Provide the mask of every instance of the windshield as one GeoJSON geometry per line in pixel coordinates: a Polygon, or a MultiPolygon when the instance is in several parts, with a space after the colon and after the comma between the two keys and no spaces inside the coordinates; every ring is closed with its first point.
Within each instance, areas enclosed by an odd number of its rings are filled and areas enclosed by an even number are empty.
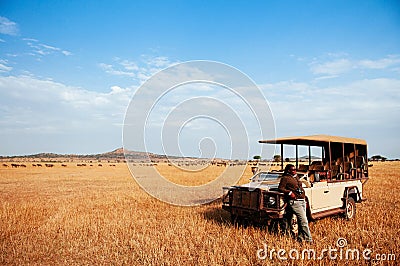
{"type": "Polygon", "coordinates": [[[259,173],[252,178],[253,181],[257,182],[270,181],[277,180],[280,176],[280,174],[278,173],[270,173],[262,172],[260,173],[259,173]]]}

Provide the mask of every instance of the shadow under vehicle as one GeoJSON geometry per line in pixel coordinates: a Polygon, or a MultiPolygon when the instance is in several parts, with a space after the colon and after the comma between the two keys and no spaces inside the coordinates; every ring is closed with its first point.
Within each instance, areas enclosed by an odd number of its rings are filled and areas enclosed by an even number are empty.
{"type": "Polygon", "coordinates": [[[222,200],[222,208],[230,213],[233,222],[251,221],[271,225],[273,221],[285,222],[287,201],[284,194],[278,191],[278,187],[284,166],[284,148],[288,145],[295,148],[295,165],[306,195],[307,215],[309,220],[313,220],[328,216],[341,214],[348,219],[354,218],[356,213],[356,203],[366,200],[363,196],[363,187],[368,179],[368,168],[367,145],[366,141],[360,139],[323,135],[314,135],[310,136],[288,137],[269,140],[261,140],[260,143],[275,144],[280,146],[281,155],[280,170],[270,171],[260,171],[254,174],[249,183],[239,186],[223,187],[224,192],[222,200]],[[299,158],[299,148],[308,151],[308,156],[299,158]],[[320,157],[311,156],[311,150],[320,152],[320,157]]]}

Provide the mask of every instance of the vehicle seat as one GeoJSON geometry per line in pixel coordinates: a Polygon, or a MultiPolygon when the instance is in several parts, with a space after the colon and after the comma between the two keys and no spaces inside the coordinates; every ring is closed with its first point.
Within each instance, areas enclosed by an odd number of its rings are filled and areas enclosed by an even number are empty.
{"type": "Polygon", "coordinates": [[[316,171],[324,171],[325,170],[323,165],[314,165],[313,170],[316,171]]]}
{"type": "MultiPolygon", "coordinates": [[[[324,167],[323,166],[321,161],[313,161],[310,166],[309,169],[310,170],[316,170],[316,167],[320,166],[324,167]]],[[[319,169],[318,171],[320,171],[319,169]]]]}
{"type": "Polygon", "coordinates": [[[303,164],[299,164],[297,171],[300,172],[307,172],[309,168],[308,165],[303,164]]]}
{"type": "Polygon", "coordinates": [[[365,173],[366,169],[364,157],[362,156],[356,156],[355,160],[355,164],[354,168],[351,169],[352,172],[354,177],[357,178],[362,178],[365,173]]]}
{"type": "Polygon", "coordinates": [[[341,166],[339,165],[332,165],[331,173],[332,179],[339,179],[338,176],[340,172],[341,174],[341,166]]]}
{"type": "Polygon", "coordinates": [[[353,178],[352,173],[353,166],[352,162],[344,162],[343,167],[343,172],[339,173],[337,176],[338,179],[341,180],[352,178],[353,178]]]}

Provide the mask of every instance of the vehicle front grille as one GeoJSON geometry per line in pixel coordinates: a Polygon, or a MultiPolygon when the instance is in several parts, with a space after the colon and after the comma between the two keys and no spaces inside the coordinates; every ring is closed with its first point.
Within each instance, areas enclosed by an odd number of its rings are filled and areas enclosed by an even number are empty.
{"type": "Polygon", "coordinates": [[[233,194],[232,195],[233,197],[232,202],[232,206],[237,207],[251,209],[256,210],[258,209],[259,195],[259,190],[252,191],[244,190],[233,190],[233,194]]]}

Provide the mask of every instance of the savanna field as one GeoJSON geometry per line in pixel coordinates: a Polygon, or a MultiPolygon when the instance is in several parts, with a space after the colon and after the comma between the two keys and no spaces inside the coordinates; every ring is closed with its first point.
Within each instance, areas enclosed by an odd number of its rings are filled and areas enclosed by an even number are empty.
{"type": "MultiPolygon", "coordinates": [[[[0,264],[5,265],[200,265],[394,265],[400,264],[400,162],[374,162],[370,170],[370,178],[364,188],[364,195],[368,200],[358,205],[355,220],[347,221],[340,217],[323,218],[309,224],[315,242],[312,246],[302,245],[287,236],[270,233],[262,226],[238,226],[231,223],[229,213],[222,210],[220,199],[208,205],[193,207],[173,206],[153,198],[144,192],[131,176],[126,164],[118,163],[113,166],[108,164],[78,167],[76,163],[56,164],[52,167],[33,167],[31,163],[24,163],[27,167],[12,168],[8,162],[8,168],[0,164],[0,264]],[[337,249],[337,259],[330,259],[327,253],[322,259],[301,259],[301,251],[307,248],[315,249],[318,257],[324,249],[337,249]],[[360,254],[360,260],[340,258],[340,250],[344,251],[358,249],[360,254]],[[366,248],[371,250],[370,258],[382,260],[365,261],[361,254],[366,248]],[[299,259],[291,259],[288,254],[293,248],[300,253],[299,259]],[[339,249],[336,242],[341,237],[348,242],[343,248],[339,249]],[[283,249],[287,253],[275,254],[269,255],[272,249],[276,250],[283,249]],[[256,252],[267,247],[268,256],[260,257],[266,253],[256,252]]],[[[208,182],[221,173],[221,167],[211,166],[191,177],[166,164],[156,166],[166,178],[189,186],[193,177],[193,185],[199,185],[199,179],[208,182]]],[[[248,166],[241,181],[245,182],[252,174],[248,166]]]]}

